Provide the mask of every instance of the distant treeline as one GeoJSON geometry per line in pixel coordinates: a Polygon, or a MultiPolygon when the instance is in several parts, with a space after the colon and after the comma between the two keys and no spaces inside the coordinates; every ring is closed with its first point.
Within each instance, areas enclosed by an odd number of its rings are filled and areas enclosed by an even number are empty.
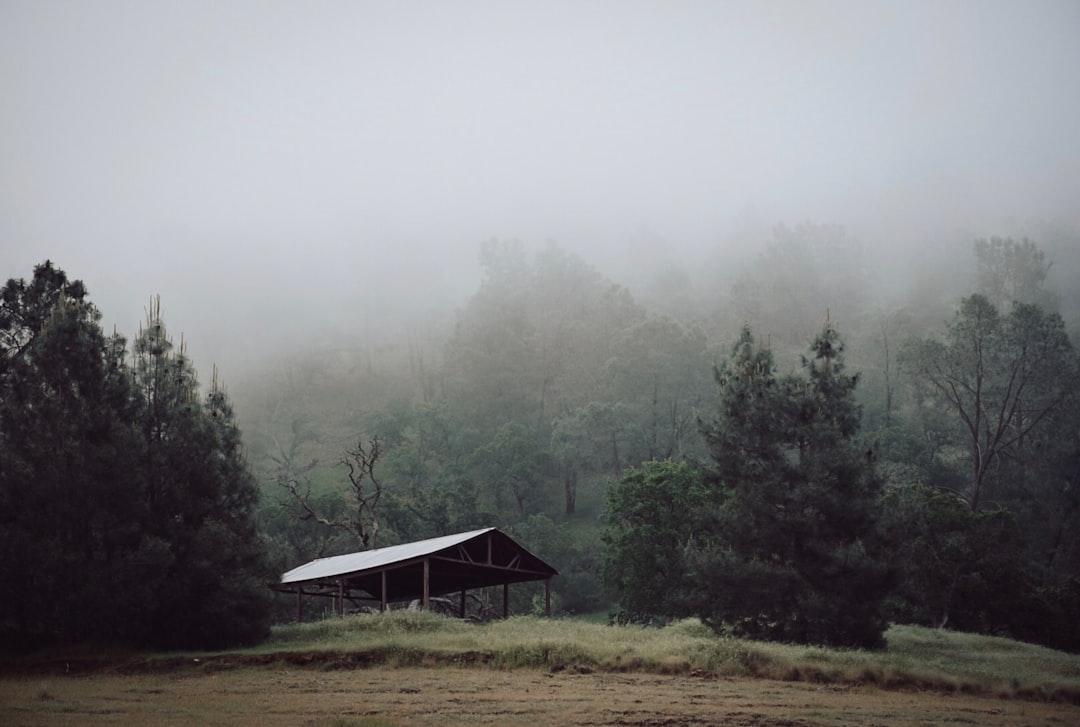
{"type": "MultiPolygon", "coordinates": [[[[106,638],[172,645],[241,643],[258,639],[268,628],[266,579],[311,558],[497,525],[559,569],[554,604],[563,613],[609,611],[613,619],[654,622],[695,614],[720,632],[789,641],[874,647],[891,621],[1008,635],[1072,650],[1080,650],[1080,364],[1058,309],[1063,296],[1045,286],[1050,263],[1034,241],[995,238],[974,243],[972,291],[912,286],[909,300],[884,308],[873,294],[875,280],[842,228],[807,225],[778,231],[769,250],[709,307],[702,295],[668,300],[661,314],[553,243],[532,256],[519,243],[493,241],[482,248],[483,283],[445,331],[412,331],[394,348],[344,336],[335,345],[283,353],[280,363],[237,386],[246,457],[229,401],[215,378],[201,395],[187,355],[169,341],[156,303],[129,351],[123,338],[104,336],[85,289],[46,262],[30,281],[8,281],[0,308],[0,505],[5,583],[23,596],[0,606],[0,631],[25,640],[106,638]]],[[[532,612],[541,593],[524,586],[513,589],[513,611],[532,612]]],[[[278,619],[293,614],[291,602],[274,602],[278,619]]],[[[486,593],[471,605],[484,615],[486,593]]]]}
{"type": "MultiPolygon", "coordinates": [[[[925,280],[887,286],[908,293],[885,306],[875,291],[882,279],[841,227],[807,225],[778,229],[771,246],[724,291],[692,291],[689,276],[670,286],[660,314],[554,243],[531,256],[520,243],[492,241],[482,251],[483,281],[449,331],[410,335],[399,347],[376,350],[361,339],[292,354],[264,380],[248,380],[241,408],[246,438],[269,500],[259,513],[274,559],[281,567],[358,547],[346,530],[304,521],[282,482],[301,480],[328,519],[347,519],[355,503],[338,462],[358,436],[382,438],[379,546],[493,523],[509,530],[562,571],[555,584],[558,605],[566,612],[610,610],[624,618],[663,618],[686,613],[688,596],[673,586],[688,574],[686,538],[700,547],[729,501],[696,502],[670,515],[686,533],[662,529],[660,502],[641,506],[657,518],[612,559],[620,515],[605,497],[643,476],[664,492],[646,463],[670,461],[694,468],[718,497],[753,482],[745,473],[725,483],[707,437],[723,399],[713,371],[731,362],[743,325],[783,379],[827,320],[857,384],[850,393],[855,431],[851,442],[871,465],[879,499],[873,538],[889,552],[876,554],[890,585],[881,605],[888,620],[1013,635],[1076,649],[1078,546],[1080,429],[1075,398],[1076,362],[1058,306],[1076,296],[1045,287],[1052,261],[1031,241],[997,238],[975,241],[967,272],[929,271],[925,280]],[[974,282],[968,291],[941,286],[944,279],[974,282]],[[645,565],[635,576],[627,553],[639,553],[645,565]],[[641,577],[639,591],[631,594],[626,580],[641,577]]],[[[699,563],[692,581],[700,591],[721,582],[699,563]]],[[[532,608],[527,588],[515,608],[532,608]]]]}

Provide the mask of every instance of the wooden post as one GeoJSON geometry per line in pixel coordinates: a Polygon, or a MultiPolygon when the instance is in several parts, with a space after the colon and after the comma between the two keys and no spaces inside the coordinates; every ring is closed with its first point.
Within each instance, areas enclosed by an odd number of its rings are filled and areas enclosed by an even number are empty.
{"type": "Polygon", "coordinates": [[[302,597],[303,596],[302,587],[298,586],[297,592],[297,596],[296,617],[297,623],[302,623],[303,610],[302,597]]]}
{"type": "Polygon", "coordinates": [[[509,584],[504,582],[503,587],[503,618],[508,618],[509,614],[509,584]]]}
{"type": "Polygon", "coordinates": [[[546,617],[551,618],[551,577],[545,578],[545,607],[546,617]]]}
{"type": "Polygon", "coordinates": [[[344,616],[344,581],[339,578],[338,584],[337,605],[337,614],[339,618],[344,616]]]}
{"type": "Polygon", "coordinates": [[[430,567],[430,559],[425,558],[423,562],[423,593],[421,607],[423,611],[429,611],[429,589],[430,567]]]}
{"type": "Polygon", "coordinates": [[[384,614],[387,610],[387,571],[383,570],[381,573],[381,595],[380,612],[384,614]]]}

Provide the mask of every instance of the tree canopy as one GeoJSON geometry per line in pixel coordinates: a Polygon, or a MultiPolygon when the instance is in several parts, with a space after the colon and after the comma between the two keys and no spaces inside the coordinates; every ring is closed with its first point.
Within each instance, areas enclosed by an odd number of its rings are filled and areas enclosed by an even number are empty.
{"type": "MultiPolygon", "coordinates": [[[[8,281],[0,302],[0,535],[2,582],[25,596],[0,605],[0,636],[27,641],[105,639],[172,645],[247,642],[266,632],[265,580],[312,558],[496,525],[514,534],[561,571],[554,583],[556,608],[646,621],[696,615],[721,632],[789,641],[875,646],[887,620],[1008,634],[1066,648],[1080,648],[1080,416],[1077,357],[1067,333],[1070,299],[1047,290],[1051,261],[1034,242],[993,239],[976,243],[970,277],[926,278],[884,307],[876,307],[869,286],[880,282],[854,239],[837,226],[777,228],[769,253],[713,282],[738,281],[718,307],[683,275],[685,299],[661,316],[553,242],[532,255],[519,242],[488,242],[481,252],[482,283],[446,330],[406,330],[407,346],[346,335],[283,355],[271,378],[243,380],[236,411],[215,372],[203,386],[185,349],[169,337],[156,300],[133,341],[104,334],[85,287],[47,262],[28,281],[8,281]],[[816,321],[830,308],[845,322],[844,336],[816,321]]],[[[513,611],[534,610],[536,592],[513,595],[513,611]]],[[[277,617],[292,618],[295,604],[274,600],[277,617]]]]}
{"type": "Polygon", "coordinates": [[[204,398],[199,395],[195,373],[182,348],[174,349],[155,302],[128,362],[125,339],[101,333],[98,310],[89,302],[85,286],[47,262],[35,268],[33,281],[10,280],[0,292],[0,429],[0,581],[11,596],[0,603],[0,632],[9,643],[29,646],[52,641],[107,639],[172,647],[208,647],[250,643],[264,636],[268,626],[264,555],[253,521],[259,490],[244,458],[232,407],[216,376],[204,398]]]}
{"type": "Polygon", "coordinates": [[[709,481],[724,492],[722,503],[710,517],[711,528],[691,566],[700,591],[696,610],[706,622],[742,635],[787,641],[866,647],[880,646],[885,625],[881,606],[889,588],[889,570],[878,549],[876,530],[879,508],[880,481],[874,473],[872,459],[856,439],[861,414],[853,396],[858,379],[845,371],[842,342],[834,327],[827,324],[810,347],[811,357],[803,357],[803,375],[778,376],[770,351],[758,345],[749,329],[745,327],[729,358],[715,370],[720,399],[716,416],[702,425],[714,464],[709,481]]]}
{"type": "Polygon", "coordinates": [[[703,537],[701,514],[713,503],[713,495],[707,487],[701,469],[689,463],[667,460],[645,462],[641,466],[627,469],[616,483],[608,487],[606,517],[602,537],[606,549],[601,565],[601,577],[618,595],[619,618],[637,622],[647,622],[652,618],[690,615],[689,607],[695,587],[687,572],[687,557],[697,538],[703,537]]]}
{"type": "Polygon", "coordinates": [[[964,495],[973,511],[979,509],[992,478],[992,468],[1008,459],[1023,459],[1025,447],[1080,381],[1080,369],[1060,316],[1030,304],[1016,302],[1004,316],[985,296],[976,293],[963,300],[943,340],[932,338],[910,340],[904,352],[903,362],[914,373],[913,382],[920,396],[955,415],[956,424],[950,436],[952,443],[966,451],[969,463],[969,479],[964,495]]]}

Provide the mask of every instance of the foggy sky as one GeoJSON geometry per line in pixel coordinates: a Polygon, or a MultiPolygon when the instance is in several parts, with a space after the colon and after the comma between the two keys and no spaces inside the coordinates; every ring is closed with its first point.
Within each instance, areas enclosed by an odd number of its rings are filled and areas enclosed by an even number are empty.
{"type": "Polygon", "coordinates": [[[868,244],[923,244],[935,229],[960,228],[980,235],[1007,234],[1031,220],[1080,225],[1080,4],[1073,2],[238,2],[0,2],[0,276],[26,278],[45,257],[87,284],[106,325],[133,337],[152,293],[162,295],[165,321],[176,338],[183,331],[204,380],[213,361],[228,366],[325,329],[361,336],[382,320],[445,315],[477,286],[479,244],[491,238],[516,238],[534,246],[553,239],[611,277],[674,253],[692,259],[739,242],[740,224],[812,221],[845,224],[868,244]],[[665,239],[662,251],[636,241],[665,239]]]}

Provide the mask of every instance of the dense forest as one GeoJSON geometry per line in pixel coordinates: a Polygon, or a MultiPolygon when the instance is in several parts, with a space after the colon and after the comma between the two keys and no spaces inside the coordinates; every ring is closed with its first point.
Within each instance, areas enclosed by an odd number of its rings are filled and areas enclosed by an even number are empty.
{"type": "Polygon", "coordinates": [[[211,647],[255,642],[268,634],[269,611],[265,596],[266,558],[253,519],[259,491],[245,459],[231,404],[215,375],[203,395],[183,343],[174,346],[155,301],[129,351],[124,337],[104,334],[86,288],[47,261],[35,268],[32,281],[10,280],[0,292],[0,546],[0,573],[7,595],[0,606],[0,635],[7,646],[32,646],[53,641],[116,641],[168,647],[211,647]]]}
{"type": "MultiPolygon", "coordinates": [[[[777,227],[765,252],[721,273],[707,290],[684,269],[661,270],[632,289],[608,279],[579,256],[551,242],[535,252],[514,241],[491,241],[480,249],[481,284],[451,319],[369,340],[361,332],[287,351],[255,371],[231,374],[232,399],[217,378],[201,387],[184,347],[169,339],[156,301],[133,343],[103,333],[86,287],[46,262],[27,280],[8,281],[0,305],[0,537],[6,588],[23,595],[0,605],[0,634],[25,641],[109,639],[172,645],[250,643],[293,609],[273,601],[264,584],[278,573],[314,558],[496,525],[561,571],[554,583],[556,609],[565,614],[609,612],[614,619],[651,623],[693,614],[722,633],[788,641],[876,647],[888,622],[914,623],[1013,636],[1075,651],[1080,649],[1080,360],[1071,344],[1080,312],[1077,290],[1051,285],[1052,258],[1039,243],[1021,237],[968,240],[958,266],[922,269],[903,287],[840,226],[777,227]]],[[[515,588],[513,610],[531,612],[537,592],[515,588]]]]}

